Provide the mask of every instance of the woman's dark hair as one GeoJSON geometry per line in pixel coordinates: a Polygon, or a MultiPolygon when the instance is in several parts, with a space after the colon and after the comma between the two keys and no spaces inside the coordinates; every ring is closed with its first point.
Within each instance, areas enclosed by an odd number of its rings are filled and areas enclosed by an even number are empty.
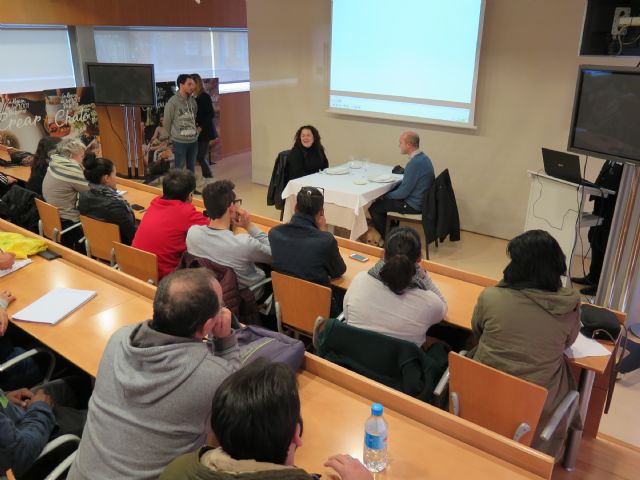
{"type": "Polygon", "coordinates": [[[380,276],[383,282],[390,290],[399,296],[408,287],[416,272],[416,263],[421,254],[421,242],[418,233],[413,229],[409,227],[399,227],[392,230],[388,236],[385,244],[384,265],[380,272],[380,276]]]}
{"type": "Polygon", "coordinates": [[[186,202],[190,194],[196,189],[196,181],[195,174],[189,170],[185,169],[171,169],[163,178],[162,184],[163,194],[163,198],[169,200],[178,200],[186,202]]]}
{"type": "Polygon", "coordinates": [[[264,358],[259,358],[226,378],[217,389],[212,402],[211,426],[216,438],[225,452],[236,460],[248,459],[282,465],[287,460],[288,450],[300,419],[300,402],[297,381],[294,373],[289,366],[283,363],[272,363],[264,358]]]}
{"type": "Polygon", "coordinates": [[[300,138],[303,129],[307,129],[311,131],[314,138],[314,142],[310,148],[310,149],[315,150],[320,154],[324,155],[324,148],[321,143],[321,139],[320,135],[318,131],[314,126],[310,125],[302,125],[296,132],[294,136],[294,145],[300,148],[304,148],[301,143],[300,138]]]}
{"type": "Polygon", "coordinates": [[[504,280],[507,284],[514,285],[518,284],[549,291],[557,291],[562,285],[561,276],[566,275],[566,258],[558,243],[548,232],[541,230],[529,230],[513,238],[507,245],[507,253],[511,260],[503,272],[504,280]]]}
{"type": "Polygon", "coordinates": [[[31,169],[34,170],[46,169],[49,163],[50,155],[55,151],[56,147],[60,142],[62,138],[58,137],[47,136],[40,139],[35,152],[31,169]]]}
{"type": "Polygon", "coordinates": [[[109,176],[113,172],[114,166],[113,162],[107,158],[97,157],[93,152],[85,155],[83,162],[84,168],[84,177],[91,183],[96,184],[100,184],[102,177],[105,175],[109,176]]]}

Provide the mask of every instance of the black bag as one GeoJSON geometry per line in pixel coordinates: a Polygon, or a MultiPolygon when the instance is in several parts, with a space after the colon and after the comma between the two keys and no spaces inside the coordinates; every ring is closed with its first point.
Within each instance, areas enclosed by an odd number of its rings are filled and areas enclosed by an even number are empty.
{"type": "Polygon", "coordinates": [[[621,328],[617,318],[614,313],[607,309],[591,305],[585,305],[583,304],[581,308],[581,322],[583,326],[580,331],[587,337],[602,340],[610,340],[615,342],[620,332],[621,328]]]}

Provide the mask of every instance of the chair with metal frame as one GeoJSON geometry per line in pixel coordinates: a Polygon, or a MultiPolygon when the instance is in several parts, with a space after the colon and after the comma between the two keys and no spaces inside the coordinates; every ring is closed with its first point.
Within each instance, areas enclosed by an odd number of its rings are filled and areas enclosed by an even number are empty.
{"type": "Polygon", "coordinates": [[[38,223],[38,233],[43,236],[57,243],[61,243],[61,237],[66,233],[76,228],[81,227],[81,223],[77,223],[63,230],[58,208],[42,200],[34,198],[40,219],[38,223]]]}
{"type": "Polygon", "coordinates": [[[115,251],[115,261],[120,271],[124,273],[128,274],[153,285],[157,285],[158,281],[158,264],[156,255],[118,242],[113,242],[113,247],[115,251]]]}
{"type": "Polygon", "coordinates": [[[120,230],[118,225],[97,220],[87,216],[80,215],[80,222],[84,231],[86,252],[87,256],[97,258],[101,260],[109,261],[112,267],[116,265],[115,256],[114,242],[121,243],[120,230]]]}

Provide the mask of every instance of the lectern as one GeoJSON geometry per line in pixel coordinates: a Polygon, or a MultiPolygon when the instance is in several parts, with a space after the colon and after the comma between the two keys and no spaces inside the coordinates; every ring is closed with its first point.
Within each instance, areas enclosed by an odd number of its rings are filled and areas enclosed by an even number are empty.
{"type": "MultiPolygon", "coordinates": [[[[528,171],[530,179],[530,190],[525,227],[525,231],[535,229],[545,230],[557,240],[566,257],[567,265],[567,272],[570,272],[571,264],[580,229],[598,225],[602,223],[602,218],[583,211],[584,206],[588,201],[590,195],[606,197],[615,193],[614,191],[590,186],[581,185],[557,178],[540,172],[528,171]]],[[[568,278],[564,278],[562,283],[566,286],[568,278]]],[[[586,251],[589,246],[584,246],[586,251]]]]}

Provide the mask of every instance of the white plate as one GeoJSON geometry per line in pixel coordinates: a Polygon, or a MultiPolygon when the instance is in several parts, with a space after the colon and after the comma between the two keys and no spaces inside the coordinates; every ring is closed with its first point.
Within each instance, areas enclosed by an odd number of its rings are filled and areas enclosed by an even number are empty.
{"type": "Polygon", "coordinates": [[[383,174],[375,176],[369,177],[369,181],[377,183],[390,183],[396,181],[396,178],[395,178],[390,175],[386,174],[383,174]]]}
{"type": "Polygon", "coordinates": [[[369,182],[366,179],[362,178],[357,178],[353,180],[353,183],[357,185],[365,185],[369,182]]]}
{"type": "Polygon", "coordinates": [[[324,170],[324,173],[331,175],[342,175],[347,174],[349,173],[349,169],[343,166],[339,166],[341,167],[330,167],[324,170]]]}

